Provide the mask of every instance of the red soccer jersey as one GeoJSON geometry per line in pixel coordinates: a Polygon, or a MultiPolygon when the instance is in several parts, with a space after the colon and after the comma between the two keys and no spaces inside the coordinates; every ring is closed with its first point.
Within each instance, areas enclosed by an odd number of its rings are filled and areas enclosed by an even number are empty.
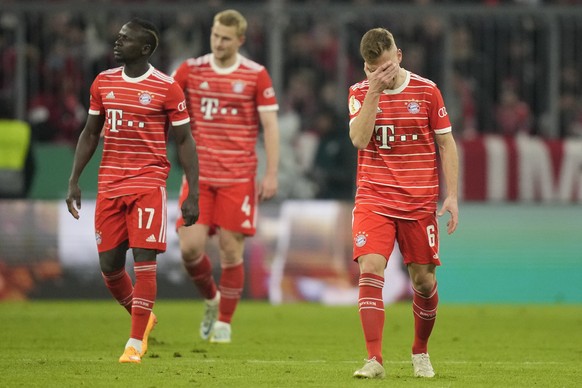
{"type": "MultiPolygon", "coordinates": [[[[399,218],[410,219],[419,219],[436,211],[438,196],[438,175],[434,134],[443,134],[451,131],[451,125],[440,91],[433,82],[407,71],[406,81],[397,90],[387,90],[380,96],[374,131],[367,147],[358,151],[357,191],[355,201],[356,205],[364,205],[379,213],[399,218]]],[[[357,117],[369,87],[369,81],[365,80],[352,86],[349,91],[349,101],[350,121],[357,117]]]]}
{"type": "Polygon", "coordinates": [[[123,73],[123,67],[102,71],[94,81],[91,87],[91,96],[89,114],[106,116],[104,128],[104,148],[98,176],[98,192],[108,198],[142,192],[152,188],[165,186],[170,166],[166,151],[168,121],[175,126],[186,124],[189,120],[183,91],[172,78],[152,67],[143,75],[137,78],[130,78],[123,73]]]}
{"type": "Polygon", "coordinates": [[[225,69],[215,66],[212,53],[201,57],[189,59],[183,62],[173,75],[184,90],[187,98],[193,133],[197,146],[199,161],[200,181],[215,186],[224,186],[252,180],[256,176],[257,160],[255,148],[259,129],[259,111],[278,111],[278,106],[271,79],[265,67],[240,55],[232,67],[225,69]]]}

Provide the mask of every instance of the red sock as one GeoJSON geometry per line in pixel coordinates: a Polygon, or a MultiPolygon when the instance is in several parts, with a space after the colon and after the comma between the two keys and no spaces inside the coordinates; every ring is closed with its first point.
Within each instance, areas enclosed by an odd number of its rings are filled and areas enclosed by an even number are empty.
{"type": "Polygon", "coordinates": [[[157,265],[155,261],[147,262],[136,262],[134,268],[136,280],[134,290],[134,295],[132,307],[132,321],[130,337],[135,339],[142,340],[149,318],[155,302],[157,288],[156,273],[157,265]]]}
{"type": "Polygon", "coordinates": [[[382,291],[384,284],[384,278],[380,276],[369,273],[361,273],[359,280],[359,298],[358,303],[360,319],[362,325],[368,353],[368,359],[374,358],[381,364],[383,363],[382,354],[382,340],[385,317],[384,302],[383,303],[382,291]]]}
{"type": "Polygon", "coordinates": [[[212,276],[212,267],[208,257],[205,253],[200,259],[192,262],[185,262],[184,266],[190,277],[201,294],[206,299],[212,299],[216,296],[217,288],[215,282],[212,276]]]}
{"type": "Polygon", "coordinates": [[[414,342],[412,348],[412,354],[428,353],[427,348],[428,341],[432,331],[435,322],[438,302],[438,295],[437,286],[436,283],[429,296],[424,296],[414,289],[413,302],[413,308],[415,329],[414,342]]]}
{"type": "Polygon", "coordinates": [[[101,273],[106,285],[112,295],[118,302],[121,305],[131,314],[133,294],[133,286],[131,278],[124,268],[113,272],[101,273]]]}
{"type": "Polygon", "coordinates": [[[219,309],[219,316],[218,320],[223,322],[230,323],[242,293],[244,284],[244,267],[242,262],[239,265],[223,268],[219,287],[221,294],[219,309]]]}

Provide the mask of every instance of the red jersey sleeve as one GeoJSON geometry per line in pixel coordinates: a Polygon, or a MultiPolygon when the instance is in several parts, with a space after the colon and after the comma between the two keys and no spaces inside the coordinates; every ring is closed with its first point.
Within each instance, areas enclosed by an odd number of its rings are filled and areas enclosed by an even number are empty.
{"type": "Polygon", "coordinates": [[[94,80],[91,86],[90,91],[90,104],[89,113],[95,115],[100,115],[105,114],[105,110],[103,106],[100,89],[100,78],[98,75],[94,80]]]}
{"type": "Polygon", "coordinates": [[[165,109],[172,125],[175,126],[181,125],[189,123],[190,119],[186,107],[186,103],[184,93],[177,82],[175,82],[169,85],[167,98],[165,104],[165,109]]]}
{"type": "Polygon", "coordinates": [[[429,125],[431,129],[437,133],[445,133],[451,131],[451,126],[450,119],[447,112],[442,95],[439,89],[435,85],[430,96],[429,115],[429,125]]]}
{"type": "Polygon", "coordinates": [[[365,96],[361,89],[353,86],[349,89],[348,104],[350,122],[358,115],[361,109],[365,96]]]}
{"type": "Polygon", "coordinates": [[[257,74],[257,93],[256,98],[258,107],[265,106],[273,106],[277,105],[277,101],[272,83],[270,76],[265,67],[257,74]]]}
{"type": "Polygon", "coordinates": [[[185,90],[186,88],[188,77],[189,72],[189,68],[187,62],[188,61],[185,61],[181,63],[181,65],[173,72],[172,76],[182,90],[185,90]]]}

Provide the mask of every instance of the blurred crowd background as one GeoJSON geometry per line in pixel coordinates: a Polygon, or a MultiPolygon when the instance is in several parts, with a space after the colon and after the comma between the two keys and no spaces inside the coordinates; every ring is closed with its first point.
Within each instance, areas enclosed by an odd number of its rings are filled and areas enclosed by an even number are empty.
{"type": "Polygon", "coordinates": [[[225,8],[237,8],[248,18],[249,27],[242,53],[269,68],[279,98],[282,145],[280,198],[351,198],[356,152],[348,138],[347,88],[364,78],[363,65],[359,52],[359,39],[368,28],[380,26],[392,30],[403,53],[403,67],[435,81],[443,92],[457,140],[470,139],[489,134],[508,136],[526,135],[547,139],[582,138],[582,1],[563,0],[383,1],[378,0],[310,1],[162,1],[102,0],[69,2],[51,1],[3,0],[0,6],[0,106],[2,117],[24,120],[31,125],[33,144],[65,144],[73,148],[87,116],[90,83],[100,71],[114,66],[112,47],[120,27],[134,15],[152,20],[160,29],[163,41],[152,59],[156,67],[170,74],[184,59],[209,53],[209,34],[214,13],[225,8]]]}

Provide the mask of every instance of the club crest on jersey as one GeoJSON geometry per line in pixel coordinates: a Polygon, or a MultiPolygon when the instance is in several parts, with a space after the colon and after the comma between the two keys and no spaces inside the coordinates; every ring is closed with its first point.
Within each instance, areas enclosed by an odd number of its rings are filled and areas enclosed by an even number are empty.
{"type": "Polygon", "coordinates": [[[101,231],[97,230],[95,233],[95,237],[97,245],[99,245],[103,242],[102,241],[101,231]]]}
{"type": "Polygon", "coordinates": [[[358,232],[355,237],[354,240],[354,244],[358,247],[362,247],[366,244],[367,240],[368,234],[364,232],[358,232]]]}
{"type": "Polygon", "coordinates": [[[232,89],[234,93],[241,93],[243,92],[245,88],[245,84],[244,81],[234,81],[232,84],[232,89]]]}
{"type": "Polygon", "coordinates": [[[150,104],[153,98],[151,94],[147,92],[143,92],[139,94],[139,101],[142,105],[146,105],[150,104]]]}
{"type": "Polygon", "coordinates": [[[407,103],[406,104],[407,108],[410,113],[415,114],[419,113],[420,111],[420,104],[416,101],[411,101],[407,103]]]}

